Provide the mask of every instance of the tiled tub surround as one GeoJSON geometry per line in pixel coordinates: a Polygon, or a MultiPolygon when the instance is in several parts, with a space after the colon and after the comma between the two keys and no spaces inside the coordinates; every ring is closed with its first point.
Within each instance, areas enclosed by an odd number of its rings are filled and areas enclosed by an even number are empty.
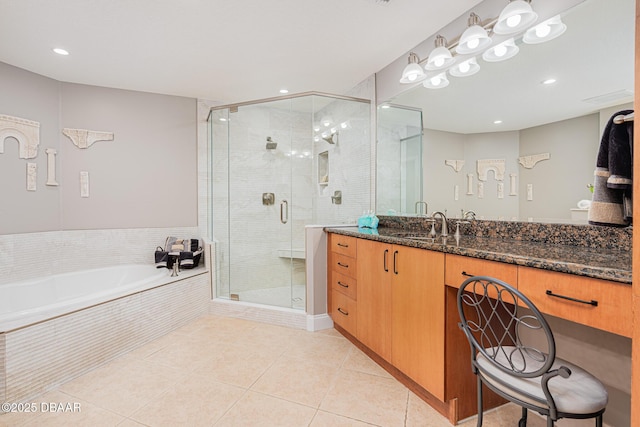
{"type": "Polygon", "coordinates": [[[148,342],[164,335],[207,313],[211,294],[209,274],[205,268],[198,268],[188,273],[184,272],[170,283],[160,283],[157,287],[140,292],[133,292],[128,295],[17,329],[0,333],[0,402],[19,402],[37,395],[62,383],[74,378],[148,342]]]}
{"type": "MultiPolygon", "coordinates": [[[[360,230],[356,228],[331,228],[331,232],[390,243],[525,266],[595,278],[631,284],[631,229],[592,226],[530,223],[475,220],[460,226],[461,237],[457,241],[454,236],[457,221],[451,218],[448,222],[450,234],[447,239],[437,238],[433,240],[427,239],[431,224],[423,218],[415,217],[381,217],[378,230],[360,230]]],[[[439,236],[440,226],[439,221],[436,228],[439,236]]]]}

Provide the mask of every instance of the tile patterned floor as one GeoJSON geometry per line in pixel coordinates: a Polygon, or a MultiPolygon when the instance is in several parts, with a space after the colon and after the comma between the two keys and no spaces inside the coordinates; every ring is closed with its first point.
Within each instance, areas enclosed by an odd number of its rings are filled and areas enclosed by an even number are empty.
{"type": "MultiPolygon", "coordinates": [[[[393,378],[337,332],[330,330],[314,333],[232,318],[205,316],[178,330],[59,387],[33,401],[38,409],[36,413],[8,413],[0,416],[0,426],[123,426],[210,426],[214,427],[263,426],[292,426],[331,427],[335,426],[450,427],[449,422],[393,378]],[[80,403],[80,412],[58,412],[40,410],[56,407],[51,404],[80,403]]],[[[504,427],[517,425],[520,410],[511,404],[485,414],[485,427],[504,427]]],[[[529,427],[541,427],[545,425],[542,419],[532,414],[529,427]]],[[[459,424],[464,427],[476,426],[474,418],[459,424]]]]}

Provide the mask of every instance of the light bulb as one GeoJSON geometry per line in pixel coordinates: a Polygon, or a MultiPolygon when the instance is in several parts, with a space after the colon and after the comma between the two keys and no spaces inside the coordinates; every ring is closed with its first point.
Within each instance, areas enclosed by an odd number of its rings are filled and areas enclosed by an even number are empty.
{"type": "Polygon", "coordinates": [[[507,52],[507,47],[501,44],[502,45],[499,45],[494,48],[494,52],[497,57],[501,57],[505,55],[507,52]]]}
{"type": "Polygon", "coordinates": [[[433,86],[437,86],[441,84],[441,80],[440,76],[436,76],[432,78],[431,77],[431,82],[433,86]]]}
{"type": "Polygon", "coordinates": [[[535,32],[537,37],[542,38],[548,36],[551,31],[550,25],[546,24],[541,24],[535,28],[535,32]]]}
{"type": "Polygon", "coordinates": [[[346,129],[348,125],[347,121],[340,124],[340,125],[342,129],[346,129]]]}
{"type": "Polygon", "coordinates": [[[467,43],[467,47],[470,49],[475,49],[479,46],[479,42],[480,43],[478,38],[472,38],[474,39],[470,39],[467,43]]]}
{"type": "Polygon", "coordinates": [[[522,17],[519,13],[508,18],[507,17],[506,23],[508,27],[513,28],[517,27],[520,23],[522,19],[522,17]]]}
{"type": "Polygon", "coordinates": [[[407,75],[407,79],[410,81],[415,81],[417,79],[417,75],[416,73],[412,73],[407,75]]]}
{"type": "Polygon", "coordinates": [[[434,65],[439,68],[440,67],[442,67],[444,65],[445,61],[443,57],[439,57],[434,60],[434,65]]]}
{"type": "Polygon", "coordinates": [[[470,68],[470,64],[469,61],[465,61],[459,65],[459,70],[461,73],[465,73],[469,72],[470,68]]]}

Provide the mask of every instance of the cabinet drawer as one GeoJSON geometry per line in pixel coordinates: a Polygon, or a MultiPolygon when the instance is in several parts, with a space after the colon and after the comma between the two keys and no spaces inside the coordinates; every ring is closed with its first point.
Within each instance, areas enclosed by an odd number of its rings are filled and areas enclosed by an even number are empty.
{"type": "Polygon", "coordinates": [[[446,254],[445,261],[445,284],[457,288],[470,276],[467,275],[487,276],[499,279],[515,287],[517,286],[517,276],[518,267],[514,265],[463,256],[446,254]]]}
{"type": "Polygon", "coordinates": [[[332,263],[330,268],[335,272],[356,279],[356,259],[337,253],[332,253],[331,260],[332,258],[332,263]]]}
{"type": "Polygon", "coordinates": [[[357,300],[356,285],[356,279],[339,273],[333,270],[331,277],[332,277],[332,289],[337,291],[345,295],[354,300],[357,300]]]}
{"type": "Polygon", "coordinates": [[[525,267],[519,267],[518,276],[518,289],[534,303],[541,312],[575,322],[625,336],[631,337],[632,329],[632,287],[626,284],[525,267]],[[571,301],[561,297],[567,297],[579,300],[584,302],[571,301]],[[587,303],[592,301],[597,302],[597,306],[587,303]],[[547,291],[559,296],[547,295],[547,291]]]}
{"type": "Polygon", "coordinates": [[[348,256],[354,258],[356,257],[356,238],[352,237],[335,234],[331,234],[330,250],[333,252],[348,256]]]}
{"type": "Polygon", "coordinates": [[[332,294],[332,307],[331,316],[334,322],[344,328],[346,331],[355,336],[356,332],[356,323],[357,315],[356,308],[357,310],[356,302],[345,295],[333,289],[332,294]]]}

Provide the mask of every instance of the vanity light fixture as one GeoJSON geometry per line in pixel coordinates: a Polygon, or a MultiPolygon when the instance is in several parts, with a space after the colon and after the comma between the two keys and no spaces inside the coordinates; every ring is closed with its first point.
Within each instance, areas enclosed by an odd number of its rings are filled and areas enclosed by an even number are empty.
{"type": "Polygon", "coordinates": [[[329,127],[333,122],[331,118],[331,117],[326,116],[322,118],[321,122],[324,127],[329,127]]]}
{"type": "Polygon", "coordinates": [[[485,28],[480,25],[480,17],[472,12],[468,20],[468,28],[463,33],[456,48],[456,52],[459,54],[472,54],[477,53],[487,48],[492,42],[485,28]]]}
{"type": "Polygon", "coordinates": [[[557,80],[554,78],[550,78],[543,80],[541,83],[544,85],[550,85],[556,83],[557,80]]]}
{"type": "Polygon", "coordinates": [[[522,39],[524,43],[531,44],[536,44],[546,42],[552,40],[561,35],[565,32],[567,27],[562,21],[560,15],[557,15],[527,30],[522,39]]]}
{"type": "Polygon", "coordinates": [[[500,124],[504,123],[503,122],[502,120],[495,120],[493,123],[497,125],[500,124]]]}
{"type": "Polygon", "coordinates": [[[506,60],[511,58],[515,56],[519,51],[519,47],[515,43],[514,39],[511,38],[489,49],[483,53],[482,57],[485,61],[490,62],[498,62],[506,60]]]}
{"type": "Polygon", "coordinates": [[[69,52],[66,50],[62,48],[55,48],[53,49],[52,49],[55,53],[60,55],[65,56],[69,55],[69,52]]]}
{"type": "Polygon", "coordinates": [[[287,89],[283,88],[284,89],[280,89],[279,92],[282,94],[286,94],[290,92],[287,89]]]}
{"type": "Polygon", "coordinates": [[[537,19],[537,14],[533,11],[529,0],[511,0],[509,3],[501,12],[496,23],[493,28],[494,33],[502,35],[507,35],[514,34],[525,29],[534,23],[537,19]]]}
{"type": "Polygon", "coordinates": [[[445,68],[451,65],[455,61],[450,51],[446,46],[446,41],[444,37],[440,35],[438,35],[435,40],[435,48],[429,55],[425,68],[427,70],[440,70],[445,68]]]}
{"type": "Polygon", "coordinates": [[[449,70],[449,74],[456,77],[465,77],[473,75],[477,73],[481,69],[475,57],[474,57],[460,63],[453,67],[449,70]]]}
{"type": "Polygon", "coordinates": [[[422,68],[419,64],[420,61],[418,57],[415,53],[411,52],[408,59],[408,65],[404,69],[399,83],[408,84],[420,82],[426,78],[426,74],[422,68]]]}
{"type": "Polygon", "coordinates": [[[446,87],[449,85],[449,80],[448,80],[445,72],[442,73],[427,79],[423,82],[423,87],[431,89],[438,89],[446,87]]]}

